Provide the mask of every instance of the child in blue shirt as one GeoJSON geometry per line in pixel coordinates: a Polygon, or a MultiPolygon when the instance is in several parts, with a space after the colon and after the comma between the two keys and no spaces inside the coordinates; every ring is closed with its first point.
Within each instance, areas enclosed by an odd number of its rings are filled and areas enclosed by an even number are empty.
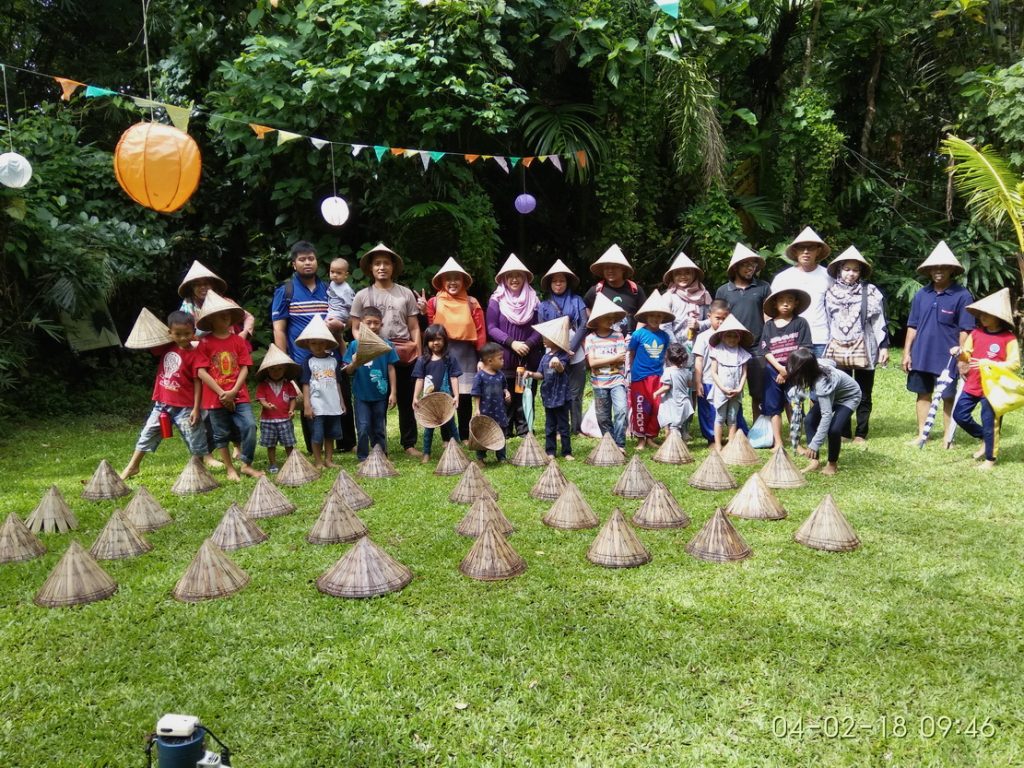
{"type": "Polygon", "coordinates": [[[630,339],[628,348],[632,359],[631,367],[630,402],[632,413],[632,431],[638,438],[636,450],[644,450],[648,441],[658,436],[660,428],[658,418],[659,398],[655,393],[660,389],[666,350],[671,340],[669,334],[660,327],[662,323],[672,322],[673,315],[661,294],[656,290],[635,315],[636,322],[644,324],[634,331],[630,339]]]}
{"type": "MultiPolygon", "coordinates": [[[[368,457],[371,446],[380,446],[386,454],[387,450],[386,424],[387,410],[396,407],[395,384],[396,380],[395,365],[398,361],[398,357],[390,341],[386,342],[392,347],[389,352],[361,365],[357,365],[358,339],[349,343],[343,359],[345,366],[344,371],[352,377],[352,390],[354,399],[357,433],[357,458],[361,463],[368,457]]],[[[372,305],[363,308],[361,321],[369,330],[379,334],[383,318],[381,311],[372,305]]]]}
{"type": "Polygon", "coordinates": [[[532,327],[541,334],[546,352],[540,360],[538,371],[527,372],[527,376],[542,381],[540,392],[545,411],[545,451],[550,458],[556,456],[556,437],[560,437],[563,459],[573,461],[569,422],[570,395],[569,390],[569,344],[569,317],[563,316],[532,327]]]}
{"type": "MultiPolygon", "coordinates": [[[[480,351],[481,367],[476,374],[471,392],[474,404],[474,412],[491,418],[504,429],[508,427],[508,416],[505,405],[512,401],[511,393],[508,389],[503,371],[503,347],[493,342],[487,342],[480,351]]],[[[495,452],[498,463],[506,459],[506,450],[504,447],[495,452]]],[[[486,457],[486,451],[477,450],[476,455],[480,462],[486,457]]]]}

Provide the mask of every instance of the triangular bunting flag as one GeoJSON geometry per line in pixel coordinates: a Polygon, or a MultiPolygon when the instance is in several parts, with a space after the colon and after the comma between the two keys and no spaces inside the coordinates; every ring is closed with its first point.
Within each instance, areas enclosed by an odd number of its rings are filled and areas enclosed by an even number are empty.
{"type": "Polygon", "coordinates": [[[522,158],[522,163],[526,168],[530,167],[531,163],[534,161],[535,157],[526,157],[522,158]]]}
{"type": "Polygon", "coordinates": [[[410,149],[404,149],[403,156],[407,158],[411,158],[416,156],[420,154],[420,150],[410,149]]]}
{"type": "Polygon", "coordinates": [[[407,150],[404,148],[391,147],[390,150],[391,154],[395,156],[403,156],[407,150]]]}
{"type": "Polygon", "coordinates": [[[679,3],[673,0],[656,0],[656,3],[660,10],[674,18],[678,18],[679,12],[679,3]]]}
{"type": "Polygon", "coordinates": [[[440,151],[430,151],[429,154],[430,158],[436,163],[440,161],[445,155],[447,153],[440,151]]]}
{"type": "Polygon", "coordinates": [[[556,155],[548,156],[548,160],[560,171],[564,171],[562,165],[560,158],[556,155]]]}
{"type": "Polygon", "coordinates": [[[136,97],[131,97],[134,103],[141,108],[148,109],[161,108],[166,105],[151,99],[135,96],[136,97]]]}
{"type": "Polygon", "coordinates": [[[180,130],[187,133],[192,107],[184,107],[164,104],[164,107],[173,125],[180,130]]]}
{"type": "Polygon", "coordinates": [[[311,137],[309,138],[310,142],[318,151],[331,142],[327,140],[311,137]]]}
{"type": "Polygon", "coordinates": [[[423,166],[423,170],[426,171],[430,163],[430,155],[425,152],[420,153],[420,158],[423,166]]]}
{"type": "Polygon", "coordinates": [[[72,95],[76,92],[78,88],[84,87],[85,84],[65,78],[55,77],[55,81],[61,86],[62,90],[61,101],[69,101],[72,95]]]}
{"type": "Polygon", "coordinates": [[[385,153],[387,153],[390,148],[386,146],[376,145],[373,148],[377,158],[379,162],[385,153]]]}
{"type": "Polygon", "coordinates": [[[586,168],[587,164],[587,154],[585,150],[580,150],[575,152],[575,157],[578,164],[581,168],[586,168]]]}
{"type": "Polygon", "coordinates": [[[85,95],[88,98],[107,96],[118,96],[117,92],[102,88],[90,85],[87,85],[85,95]]]}
{"type": "Polygon", "coordinates": [[[267,126],[256,124],[249,124],[249,126],[253,131],[258,139],[263,140],[267,134],[275,130],[272,128],[267,126]]]}
{"type": "Polygon", "coordinates": [[[278,136],[277,145],[279,146],[287,142],[301,138],[300,134],[282,130],[278,130],[278,136]]]}
{"type": "Polygon", "coordinates": [[[505,173],[509,173],[510,169],[507,161],[504,157],[496,156],[493,158],[498,165],[500,166],[505,173]]]}
{"type": "Polygon", "coordinates": [[[511,161],[511,165],[513,168],[519,163],[522,158],[514,156],[510,156],[508,159],[511,161]]]}
{"type": "Polygon", "coordinates": [[[353,157],[358,156],[361,151],[366,148],[367,145],[353,144],[352,147],[351,153],[353,157]]]}
{"type": "Polygon", "coordinates": [[[472,164],[481,157],[477,154],[467,154],[463,156],[465,157],[466,164],[472,164]]]}

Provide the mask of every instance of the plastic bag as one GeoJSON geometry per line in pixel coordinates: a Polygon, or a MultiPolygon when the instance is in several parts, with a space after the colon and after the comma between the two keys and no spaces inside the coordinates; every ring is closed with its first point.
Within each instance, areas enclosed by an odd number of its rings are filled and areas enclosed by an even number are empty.
{"type": "Polygon", "coordinates": [[[774,437],[770,417],[760,414],[748,431],[748,439],[752,447],[756,449],[772,448],[774,444],[774,437]]]}

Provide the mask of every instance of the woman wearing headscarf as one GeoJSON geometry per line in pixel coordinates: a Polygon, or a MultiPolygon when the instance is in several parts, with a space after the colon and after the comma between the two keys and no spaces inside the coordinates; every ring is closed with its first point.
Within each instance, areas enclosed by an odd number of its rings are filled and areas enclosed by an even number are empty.
{"type": "Polygon", "coordinates": [[[574,291],[579,286],[580,280],[561,260],[557,260],[541,279],[541,288],[547,296],[538,305],[538,324],[564,316],[569,318],[570,337],[569,392],[570,434],[579,434],[582,420],[582,403],[586,380],[586,367],[583,340],[587,332],[586,326],[589,313],[582,297],[574,291]]]}
{"type": "MultiPolygon", "coordinates": [[[[206,267],[200,261],[195,260],[178,288],[178,294],[183,299],[179,309],[195,317],[201,312],[206,296],[211,288],[226,299],[227,285],[225,281],[206,267]]],[[[251,349],[251,339],[254,328],[254,316],[243,308],[243,322],[233,328],[234,332],[249,344],[251,349]]],[[[201,336],[207,333],[197,328],[196,335],[201,336]]]]}

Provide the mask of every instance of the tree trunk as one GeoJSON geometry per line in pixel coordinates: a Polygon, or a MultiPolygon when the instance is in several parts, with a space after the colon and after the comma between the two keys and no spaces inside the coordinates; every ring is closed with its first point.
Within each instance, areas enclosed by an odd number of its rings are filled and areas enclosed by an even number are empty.
{"type": "Polygon", "coordinates": [[[870,135],[877,112],[876,103],[877,90],[884,50],[883,44],[879,42],[876,46],[873,64],[866,91],[866,110],[860,145],[860,153],[865,157],[869,156],[870,135]]]}
{"type": "Polygon", "coordinates": [[[821,0],[815,0],[813,10],[811,26],[806,42],[804,60],[804,70],[803,74],[802,85],[806,85],[810,76],[812,57],[820,16],[821,4],[821,0]]]}

